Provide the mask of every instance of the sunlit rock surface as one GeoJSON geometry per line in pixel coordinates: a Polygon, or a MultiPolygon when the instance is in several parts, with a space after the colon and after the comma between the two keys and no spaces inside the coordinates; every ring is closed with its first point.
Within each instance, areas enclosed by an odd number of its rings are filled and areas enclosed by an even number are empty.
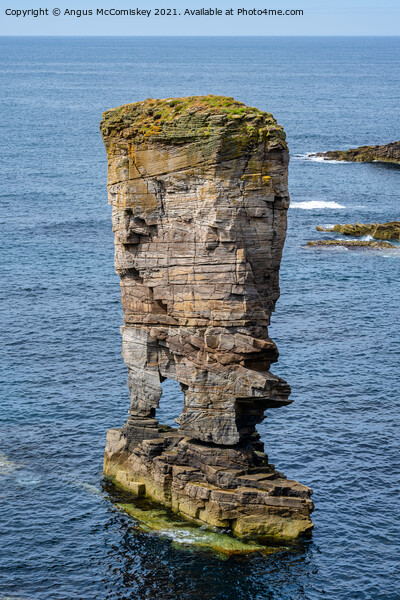
{"type": "Polygon", "coordinates": [[[336,224],[330,227],[320,226],[316,226],[316,231],[330,232],[334,232],[357,237],[366,236],[370,236],[375,239],[384,240],[396,240],[400,241],[400,221],[393,221],[391,222],[363,224],[358,223],[352,224],[336,224]]]}
{"type": "Polygon", "coordinates": [[[321,157],[327,160],[335,160],[351,162],[364,162],[368,163],[375,162],[385,162],[397,164],[400,164],[400,140],[382,145],[362,146],[343,151],[337,150],[320,153],[311,154],[310,157],[321,157]]]}
{"type": "Polygon", "coordinates": [[[126,426],[108,431],[104,472],[135,493],[148,495],[197,523],[230,529],[239,537],[287,539],[310,533],[311,489],[277,473],[264,454],[255,426],[263,420],[265,410],[290,404],[288,383],[269,372],[270,364],[278,360],[277,348],[268,335],[269,320],[279,294],[279,268],[286,230],[288,153],[284,132],[271,115],[225,97],[209,96],[146,101],[107,111],[100,126],[108,156],[108,186],[115,237],[115,267],[121,278],[121,293],[124,316],[122,352],[127,368],[131,405],[126,426]],[[178,430],[160,426],[155,416],[161,395],[161,382],[167,378],[178,380],[185,395],[178,430]]]}

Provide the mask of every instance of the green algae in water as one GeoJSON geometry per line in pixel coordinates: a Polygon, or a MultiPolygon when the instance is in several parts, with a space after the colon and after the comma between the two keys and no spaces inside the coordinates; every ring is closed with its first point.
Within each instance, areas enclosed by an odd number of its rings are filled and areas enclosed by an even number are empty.
{"type": "Polygon", "coordinates": [[[244,542],[226,533],[209,530],[187,522],[163,507],[154,505],[150,502],[147,506],[134,503],[121,503],[116,505],[135,519],[138,523],[140,529],[147,532],[155,532],[162,537],[170,539],[174,547],[207,550],[213,551],[222,558],[226,558],[234,554],[245,554],[259,552],[266,554],[276,552],[283,549],[264,546],[251,542],[244,542]]]}
{"type": "MultiPolygon", "coordinates": [[[[3,454],[0,454],[0,477],[3,476],[7,475],[18,469],[19,469],[23,466],[19,463],[14,462],[7,458],[7,456],[3,454]]],[[[0,600],[2,600],[1,596],[0,600]]]]}
{"type": "Polygon", "coordinates": [[[237,538],[230,532],[198,525],[185,519],[166,507],[146,497],[138,497],[125,489],[114,477],[108,475],[103,478],[102,488],[116,507],[125,512],[134,519],[136,528],[143,532],[156,534],[163,538],[171,540],[173,547],[194,551],[208,551],[213,553],[221,559],[226,559],[233,555],[243,555],[255,553],[270,554],[295,549],[295,545],[273,545],[269,546],[250,541],[245,541],[237,538]]]}

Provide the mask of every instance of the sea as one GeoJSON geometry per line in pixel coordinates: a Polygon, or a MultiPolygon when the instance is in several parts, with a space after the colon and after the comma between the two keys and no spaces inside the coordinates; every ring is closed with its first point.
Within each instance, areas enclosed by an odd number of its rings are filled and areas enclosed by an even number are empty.
{"type": "MultiPolygon", "coordinates": [[[[0,414],[0,600],[396,600],[400,599],[399,429],[399,252],[306,248],[307,240],[341,237],[315,231],[316,225],[399,221],[400,167],[387,164],[336,163],[310,159],[310,153],[399,140],[400,38],[238,37],[5,37],[0,39],[1,161],[0,414]],[[269,330],[281,353],[272,370],[291,384],[293,405],[270,411],[259,429],[271,462],[288,476],[314,488],[313,539],[269,554],[222,556],[158,533],[146,532],[117,505],[112,487],[101,478],[106,429],[125,423],[129,402],[119,329],[122,322],[119,281],[113,266],[113,239],[106,187],[106,156],[98,126],[104,110],[139,100],[205,94],[224,94],[273,113],[286,132],[291,154],[288,230],[281,266],[281,294],[269,330]]],[[[182,398],[173,383],[165,386],[158,417],[170,425],[181,410],[182,398]]]]}

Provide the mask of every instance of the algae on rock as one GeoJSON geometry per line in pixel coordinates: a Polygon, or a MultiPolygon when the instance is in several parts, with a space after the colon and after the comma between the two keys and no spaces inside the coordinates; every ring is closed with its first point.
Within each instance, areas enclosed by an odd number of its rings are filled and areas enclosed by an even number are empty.
{"type": "Polygon", "coordinates": [[[108,157],[108,186],[115,239],[115,267],[121,278],[121,294],[124,317],[122,352],[127,367],[131,406],[125,427],[109,430],[103,472],[134,492],[141,491],[198,524],[231,529],[238,537],[292,539],[312,531],[310,489],[279,474],[269,462],[254,426],[263,421],[265,409],[289,405],[290,386],[268,370],[279,354],[268,334],[269,319],[279,295],[279,268],[286,231],[286,214],[289,203],[287,180],[289,155],[283,130],[271,115],[226,97],[207,96],[158,100],[151,99],[107,111],[100,126],[108,157]],[[160,426],[155,416],[161,396],[161,382],[168,378],[178,380],[185,395],[177,430],[160,426]]]}
{"type": "Polygon", "coordinates": [[[362,162],[366,163],[379,162],[384,162],[396,164],[400,164],[400,141],[396,141],[394,142],[383,145],[362,146],[343,151],[337,150],[320,153],[311,154],[310,157],[321,157],[327,160],[334,160],[352,162],[362,162]]]}
{"type": "Polygon", "coordinates": [[[396,240],[400,241],[400,221],[391,221],[393,222],[380,223],[360,224],[360,223],[340,225],[341,224],[336,224],[331,227],[316,226],[316,231],[331,232],[337,232],[346,235],[352,235],[357,237],[369,235],[375,239],[384,240],[396,240]]]}
{"type": "Polygon", "coordinates": [[[388,242],[384,241],[373,241],[351,240],[316,240],[308,241],[307,244],[308,247],[326,247],[339,246],[347,248],[359,248],[386,249],[390,249],[399,250],[400,248],[388,242]]]}

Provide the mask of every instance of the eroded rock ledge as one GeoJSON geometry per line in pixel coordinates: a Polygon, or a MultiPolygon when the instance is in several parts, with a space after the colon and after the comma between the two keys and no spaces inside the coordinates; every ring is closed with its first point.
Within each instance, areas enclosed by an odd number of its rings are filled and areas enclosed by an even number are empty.
{"type": "Polygon", "coordinates": [[[400,221],[391,221],[393,222],[362,224],[358,223],[352,224],[336,224],[331,227],[320,226],[316,226],[316,231],[331,232],[337,232],[346,235],[350,235],[358,237],[369,235],[375,239],[384,240],[400,240],[400,221]]]}
{"type": "Polygon", "coordinates": [[[107,111],[100,126],[108,156],[108,186],[115,237],[115,267],[121,278],[121,291],[124,319],[122,352],[127,366],[131,406],[125,427],[109,430],[103,472],[136,493],[145,493],[200,524],[231,528],[237,536],[285,539],[308,533],[312,529],[310,489],[281,475],[269,462],[254,426],[263,421],[265,409],[289,405],[290,385],[269,371],[270,365],[278,359],[278,350],[268,335],[269,320],[279,294],[279,268],[286,230],[288,152],[283,131],[271,115],[225,97],[208,96],[160,100],[148,100],[107,111]],[[160,426],[155,416],[161,395],[160,383],[167,378],[178,380],[185,395],[178,430],[160,426]]]}
{"type": "Polygon", "coordinates": [[[386,241],[373,241],[351,240],[313,240],[307,242],[307,246],[312,247],[324,247],[341,246],[346,248],[350,248],[385,249],[392,249],[398,251],[400,248],[386,241]]]}
{"type": "Polygon", "coordinates": [[[331,151],[320,153],[311,154],[310,157],[322,157],[327,160],[335,160],[353,162],[363,162],[367,163],[376,162],[385,162],[397,164],[400,164],[400,140],[383,145],[363,146],[356,148],[352,148],[346,151],[331,151]]]}

